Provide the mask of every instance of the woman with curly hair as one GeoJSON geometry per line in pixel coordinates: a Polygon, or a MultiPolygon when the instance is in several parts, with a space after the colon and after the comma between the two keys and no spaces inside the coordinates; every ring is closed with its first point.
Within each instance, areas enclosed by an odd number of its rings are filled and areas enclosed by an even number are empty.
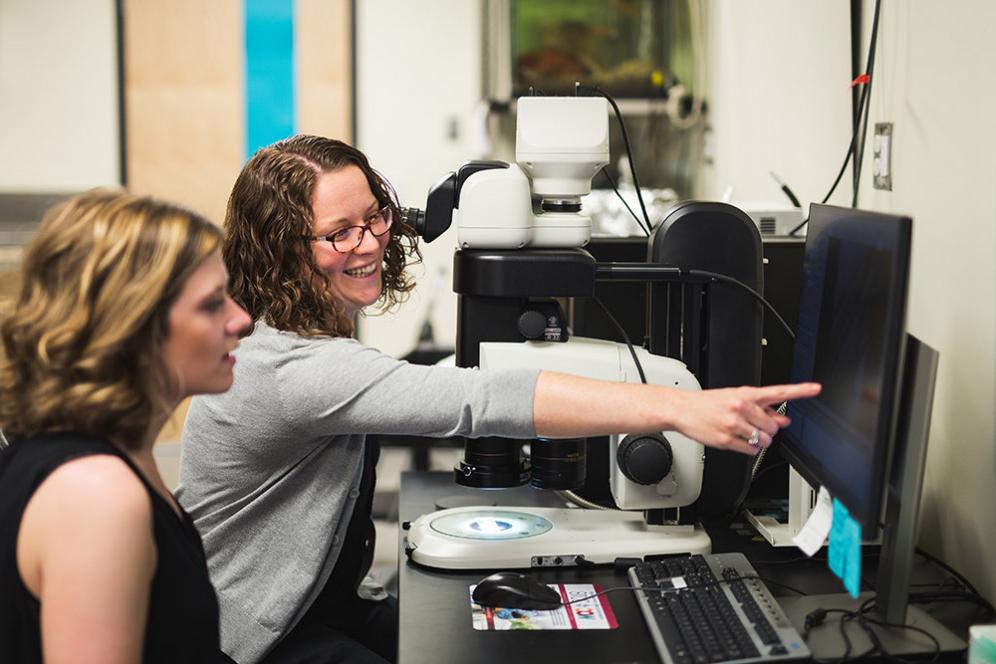
{"type": "Polygon", "coordinates": [[[241,345],[234,389],[225,394],[194,398],[184,427],[179,498],[202,533],[221,607],[222,649],[242,664],[261,662],[382,662],[396,659],[397,617],[395,600],[362,584],[372,556],[373,531],[370,516],[377,450],[366,434],[415,434],[425,436],[569,437],[649,430],[678,430],[706,444],[755,454],[787,420],[770,409],[774,402],[816,395],[817,384],[688,393],[657,386],[625,385],[531,370],[485,370],[408,365],[351,339],[353,317],[372,304],[397,304],[412,286],[404,265],[418,252],[413,231],[401,222],[395,193],[358,150],[337,140],[299,135],[258,151],[237,178],[228,206],[224,250],[234,297],[253,317],[254,329],[241,345]],[[756,431],[757,447],[745,441],[756,431]]]}
{"type": "Polygon", "coordinates": [[[232,384],[233,350],[250,319],[227,295],[219,229],[192,212],[147,198],[97,190],[73,198],[48,212],[24,257],[20,293],[13,313],[0,324],[4,355],[0,363],[0,428],[7,443],[0,457],[0,661],[24,663],[230,662],[220,650],[218,603],[208,575],[202,542],[190,518],[178,505],[160,477],[151,451],[157,434],[179,402],[190,394],[223,392],[232,384]]]}

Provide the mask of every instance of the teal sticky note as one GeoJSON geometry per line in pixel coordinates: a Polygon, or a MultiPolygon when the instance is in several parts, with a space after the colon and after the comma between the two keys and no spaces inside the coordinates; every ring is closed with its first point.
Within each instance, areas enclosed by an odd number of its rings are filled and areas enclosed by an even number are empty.
{"type": "Polygon", "coordinates": [[[843,533],[844,521],[839,515],[841,509],[846,510],[837,499],[833,499],[833,512],[831,528],[828,537],[828,567],[839,578],[843,579],[844,573],[845,558],[843,545],[844,539],[843,533]]]}
{"type": "Polygon", "coordinates": [[[851,516],[845,506],[834,498],[832,523],[829,538],[828,565],[832,572],[842,580],[847,591],[853,598],[857,598],[860,589],[861,567],[861,548],[862,530],[860,525],[851,516]]]}

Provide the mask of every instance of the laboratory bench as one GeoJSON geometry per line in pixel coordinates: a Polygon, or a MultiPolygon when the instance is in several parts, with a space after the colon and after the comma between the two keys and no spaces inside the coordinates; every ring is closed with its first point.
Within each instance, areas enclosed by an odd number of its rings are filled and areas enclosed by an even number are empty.
{"type": "MultiPolygon", "coordinates": [[[[619,627],[608,630],[538,631],[480,631],[473,628],[468,588],[495,570],[438,570],[415,564],[406,556],[406,525],[424,514],[472,499],[481,503],[517,507],[564,507],[564,502],[555,493],[526,487],[487,491],[455,485],[452,472],[409,472],[402,474],[399,507],[399,664],[429,664],[468,662],[483,664],[526,664],[530,662],[596,662],[614,664],[658,664],[659,660],[633,592],[622,590],[606,594],[619,627]]],[[[708,527],[714,553],[743,551],[776,598],[792,596],[796,589],[809,594],[842,592],[840,581],[827,570],[825,557],[809,559],[793,547],[773,548],[743,523],[732,522],[708,527]]],[[[527,572],[545,583],[584,583],[601,585],[603,589],[630,585],[626,573],[611,566],[532,569],[527,572]]],[[[972,606],[945,604],[932,613],[963,638],[975,615],[972,606]]],[[[917,584],[941,582],[946,574],[925,560],[915,570],[917,584]]],[[[872,549],[863,555],[867,569],[862,578],[874,580],[876,556],[872,549]]],[[[962,653],[938,661],[965,661],[962,653]]],[[[836,623],[822,628],[837,630],[836,623]]]]}

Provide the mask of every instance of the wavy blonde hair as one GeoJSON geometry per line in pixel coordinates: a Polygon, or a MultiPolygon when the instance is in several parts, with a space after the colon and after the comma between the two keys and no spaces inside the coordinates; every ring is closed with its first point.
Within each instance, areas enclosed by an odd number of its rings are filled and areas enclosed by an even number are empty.
{"type": "Polygon", "coordinates": [[[21,288],[13,312],[0,325],[5,358],[0,359],[0,427],[8,441],[57,430],[106,438],[126,448],[137,448],[148,435],[152,418],[171,406],[168,395],[177,389],[161,359],[161,350],[169,331],[169,311],[190,274],[221,246],[221,230],[193,212],[168,203],[124,193],[98,190],[76,196],[48,211],[25,254],[21,271],[21,288]]]}
{"type": "Polygon", "coordinates": [[[311,247],[314,217],[312,195],[319,176],[353,165],[362,171],[379,206],[390,206],[395,220],[385,249],[381,296],[378,302],[385,310],[402,301],[414,285],[405,270],[409,256],[421,260],[415,231],[404,223],[395,192],[386,180],[370,166],[364,154],[352,146],[337,140],[316,136],[298,135],[257,151],[240,172],[229,199],[226,215],[223,254],[230,276],[231,297],[248,312],[253,321],[264,319],[275,328],[308,336],[350,336],[353,330],[353,322],[345,313],[344,306],[329,292],[327,274],[316,264],[311,247]]]}

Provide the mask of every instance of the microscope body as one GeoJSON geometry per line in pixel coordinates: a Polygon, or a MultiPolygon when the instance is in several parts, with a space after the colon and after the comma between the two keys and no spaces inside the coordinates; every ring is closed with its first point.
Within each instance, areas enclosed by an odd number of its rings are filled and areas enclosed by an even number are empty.
{"type": "MultiPolygon", "coordinates": [[[[454,256],[453,286],[458,298],[456,362],[459,367],[496,366],[515,344],[532,352],[529,366],[549,367],[568,338],[569,323],[559,304],[567,299],[593,296],[598,279],[647,282],[648,327],[645,339],[633,340],[641,357],[669,356],[674,375],[687,374],[679,383],[690,390],[760,383],[761,311],[752,297],[730,285],[692,274],[695,269],[725,274],[761,292],[761,241],[756,226],[743,212],[722,203],[682,203],[658,224],[648,242],[647,263],[599,264],[582,248],[590,239],[590,220],[581,213],[581,196],[590,192],[591,177],[608,161],[608,107],[603,99],[525,97],[518,100],[516,163],[469,162],[430,189],[425,212],[410,209],[407,221],[429,242],[457,221],[459,247],[454,256]],[[528,339],[547,343],[523,345],[528,339]]],[[[642,485],[617,479],[619,449],[613,449],[610,485],[618,507],[644,509],[647,524],[692,523],[699,517],[724,513],[749,475],[749,458],[682,440],[671,478],[642,485]]],[[[518,486],[537,479],[518,442],[494,437],[466,441],[464,458],[453,471],[456,482],[470,487],[495,488],[518,486]]],[[[583,374],[600,350],[585,348],[591,357],[573,359],[568,372],[583,374]]],[[[640,453],[654,448],[653,441],[638,440],[640,453]]],[[[669,441],[676,434],[665,432],[629,432],[660,435],[669,441]]],[[[616,358],[628,352],[624,346],[613,344],[616,358]]]]}

